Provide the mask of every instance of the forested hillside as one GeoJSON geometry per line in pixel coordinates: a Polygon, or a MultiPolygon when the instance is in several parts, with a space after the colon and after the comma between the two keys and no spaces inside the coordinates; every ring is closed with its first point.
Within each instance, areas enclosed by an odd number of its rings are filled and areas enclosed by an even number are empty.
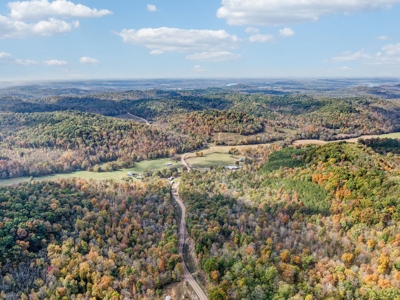
{"type": "Polygon", "coordinates": [[[113,182],[89,182],[79,179],[54,182],[45,182],[0,189],[0,201],[2,208],[0,212],[0,299],[142,299],[160,294],[163,287],[172,282],[180,280],[183,270],[181,259],[177,249],[178,236],[174,209],[169,191],[169,185],[164,181],[153,181],[143,185],[118,184],[113,182]]]}
{"type": "Polygon", "coordinates": [[[176,154],[196,149],[202,145],[201,140],[176,134],[169,132],[165,132],[160,129],[136,123],[131,121],[121,120],[91,114],[75,112],[57,112],[53,113],[36,113],[26,114],[0,113],[0,179],[24,176],[36,176],[62,172],[69,172],[79,169],[92,169],[92,167],[105,162],[115,162],[106,166],[107,170],[131,166],[137,161],[172,156],[176,154]]]}
{"type": "Polygon", "coordinates": [[[263,125],[259,119],[249,115],[239,112],[212,110],[208,110],[206,111],[189,113],[170,120],[170,129],[175,131],[182,132],[186,134],[193,134],[207,137],[213,133],[222,132],[238,133],[242,135],[247,135],[259,132],[263,129],[263,125]]]}
{"type": "MultiPolygon", "coordinates": [[[[196,127],[197,119],[202,116],[206,118],[215,114],[215,110],[219,110],[221,114],[244,114],[252,118],[255,123],[261,122],[268,134],[256,139],[242,138],[256,142],[265,142],[270,140],[285,139],[312,138],[328,140],[340,139],[344,137],[354,137],[367,134],[376,134],[400,131],[400,106],[399,102],[370,97],[326,98],[298,95],[272,96],[259,93],[255,94],[244,94],[232,91],[204,90],[170,92],[154,90],[145,92],[133,91],[89,96],[71,97],[59,97],[27,101],[6,98],[0,99],[0,109],[4,112],[47,112],[71,110],[95,113],[110,116],[115,116],[128,112],[152,121],[166,123],[170,126],[180,129],[179,121],[192,121],[193,125],[185,131],[198,135],[204,128],[198,128],[205,124],[200,123],[196,127]]],[[[214,131],[227,131],[226,125],[214,118],[210,129],[214,131]]],[[[248,134],[258,132],[253,128],[249,129],[232,127],[229,132],[248,134]]],[[[207,138],[207,131],[201,137],[207,138]]]]}
{"type": "Polygon", "coordinates": [[[397,299],[400,295],[400,205],[399,199],[400,183],[399,171],[400,160],[398,156],[382,156],[363,146],[343,143],[337,143],[324,146],[299,149],[287,148],[277,152],[272,148],[260,148],[246,154],[255,162],[245,164],[241,170],[233,171],[218,168],[207,171],[196,171],[184,174],[179,192],[188,207],[188,230],[195,243],[195,250],[203,270],[208,274],[211,285],[210,299],[397,299]],[[263,163],[258,159],[264,157],[267,161],[263,163]]]}

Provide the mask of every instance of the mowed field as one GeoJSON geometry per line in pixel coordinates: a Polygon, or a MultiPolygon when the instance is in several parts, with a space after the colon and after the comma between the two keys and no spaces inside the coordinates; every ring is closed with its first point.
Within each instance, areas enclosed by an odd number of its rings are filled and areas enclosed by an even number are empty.
{"type": "MultiPolygon", "coordinates": [[[[72,178],[82,178],[87,180],[91,180],[91,179],[99,181],[104,180],[112,180],[121,181],[124,177],[126,178],[128,172],[132,172],[139,175],[143,173],[143,171],[151,169],[156,170],[160,170],[168,167],[165,164],[172,163],[174,167],[181,168],[182,166],[180,162],[176,163],[168,158],[166,159],[147,160],[137,163],[135,167],[126,169],[122,169],[117,171],[111,172],[98,172],[79,171],[71,173],[65,174],[57,174],[46,176],[39,177],[35,177],[34,180],[39,181],[52,180],[72,178]]],[[[0,186],[12,185],[25,182],[29,182],[30,178],[28,177],[22,177],[18,178],[0,180],[0,186]]],[[[136,177],[131,178],[135,181],[137,181],[136,177]]]]}
{"type": "Polygon", "coordinates": [[[207,154],[206,153],[204,157],[197,157],[193,154],[187,156],[187,160],[189,164],[192,168],[197,168],[202,169],[219,166],[234,166],[236,161],[237,161],[241,158],[236,156],[235,157],[231,157],[231,155],[222,153],[214,153],[212,154],[207,154]]]}

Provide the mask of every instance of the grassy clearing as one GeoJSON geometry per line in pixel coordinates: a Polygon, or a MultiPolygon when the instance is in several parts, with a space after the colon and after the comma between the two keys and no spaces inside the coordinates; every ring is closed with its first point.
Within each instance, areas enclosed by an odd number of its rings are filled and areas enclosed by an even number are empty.
{"type": "Polygon", "coordinates": [[[269,144],[260,144],[258,145],[249,145],[231,146],[210,146],[210,148],[206,150],[202,151],[206,154],[215,153],[219,153],[228,154],[229,150],[233,148],[240,150],[255,148],[259,147],[260,146],[271,145],[269,144]]]}
{"type": "Polygon", "coordinates": [[[240,133],[219,132],[221,133],[214,133],[212,136],[212,140],[215,140],[221,143],[222,142],[226,143],[235,141],[239,141],[243,140],[244,136],[239,134],[240,133]]]}
{"type": "MultiPolygon", "coordinates": [[[[173,167],[181,168],[182,166],[180,162],[178,163],[167,158],[167,159],[148,160],[137,163],[135,167],[127,169],[122,169],[117,171],[111,172],[103,172],[97,173],[93,172],[81,171],[65,174],[58,174],[46,176],[38,177],[34,178],[34,180],[39,181],[55,180],[60,179],[75,178],[77,177],[89,180],[91,179],[99,181],[104,180],[112,180],[121,181],[125,177],[127,177],[127,172],[132,172],[136,174],[142,174],[144,170],[152,169],[157,170],[167,168],[166,163],[173,163],[173,167]]],[[[16,178],[4,180],[0,180],[0,186],[14,185],[20,183],[29,182],[30,178],[28,177],[24,177],[20,178],[16,178]]],[[[134,181],[138,180],[134,177],[132,177],[134,181]]]]}
{"type": "Polygon", "coordinates": [[[213,154],[206,154],[204,157],[188,156],[188,161],[190,165],[194,168],[198,168],[202,169],[209,168],[212,166],[216,167],[221,165],[224,166],[235,165],[235,162],[239,159],[237,158],[233,158],[228,154],[219,153],[215,153],[213,154]]]}

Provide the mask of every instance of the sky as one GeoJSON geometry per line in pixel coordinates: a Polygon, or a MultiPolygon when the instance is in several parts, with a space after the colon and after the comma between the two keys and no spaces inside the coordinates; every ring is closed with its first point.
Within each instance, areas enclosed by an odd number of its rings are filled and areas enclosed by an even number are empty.
{"type": "Polygon", "coordinates": [[[28,1],[0,1],[0,81],[109,79],[172,78],[273,78],[400,77],[400,0],[214,0],[136,0],[132,1],[112,0],[30,0],[28,1]]]}

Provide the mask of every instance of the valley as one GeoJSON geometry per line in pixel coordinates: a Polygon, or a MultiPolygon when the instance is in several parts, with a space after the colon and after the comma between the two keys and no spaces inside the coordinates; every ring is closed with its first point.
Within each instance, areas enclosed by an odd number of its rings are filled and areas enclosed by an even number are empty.
{"type": "Polygon", "coordinates": [[[9,299],[17,299],[21,294],[47,299],[45,295],[72,297],[91,294],[94,298],[160,299],[171,293],[195,299],[195,294],[202,299],[323,299],[342,295],[342,286],[351,284],[346,293],[350,297],[361,299],[397,297],[400,281],[398,265],[400,257],[395,250],[398,244],[398,191],[400,187],[400,165],[399,150],[400,107],[397,102],[372,97],[328,98],[295,95],[277,96],[220,91],[199,90],[172,92],[131,92],[77,96],[59,96],[46,100],[2,100],[0,118],[0,200],[3,209],[0,215],[0,245],[2,250],[1,288],[9,299]],[[198,261],[194,276],[186,269],[187,255],[198,261]],[[182,251],[191,244],[191,253],[182,251]],[[23,277],[29,262],[28,278],[23,277]],[[23,285],[17,283],[22,277],[25,281],[23,285]],[[98,235],[108,237],[103,242],[98,235]]]}

